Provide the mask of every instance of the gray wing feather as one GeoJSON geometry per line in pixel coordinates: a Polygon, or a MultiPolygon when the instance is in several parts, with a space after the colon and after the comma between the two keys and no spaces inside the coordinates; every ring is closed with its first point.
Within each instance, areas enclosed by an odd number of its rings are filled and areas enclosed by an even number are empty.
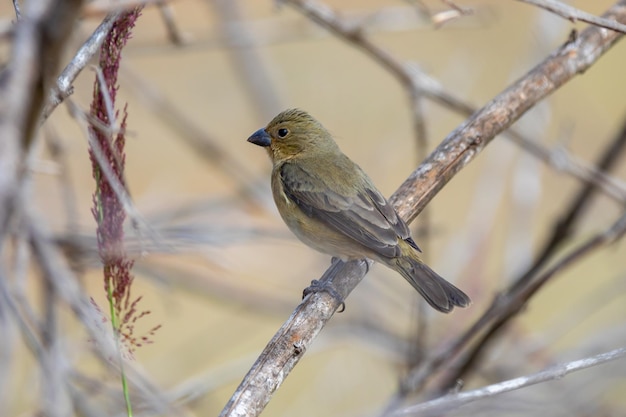
{"type": "Polygon", "coordinates": [[[309,216],[320,220],[334,229],[353,239],[364,246],[385,257],[395,257],[400,255],[398,244],[399,239],[407,240],[409,244],[419,250],[410,237],[408,226],[399,217],[393,208],[376,189],[369,187],[353,196],[345,196],[333,190],[331,184],[320,184],[318,179],[314,180],[306,170],[297,165],[286,163],[280,169],[280,175],[284,191],[288,198],[292,201],[305,213],[309,216]]]}

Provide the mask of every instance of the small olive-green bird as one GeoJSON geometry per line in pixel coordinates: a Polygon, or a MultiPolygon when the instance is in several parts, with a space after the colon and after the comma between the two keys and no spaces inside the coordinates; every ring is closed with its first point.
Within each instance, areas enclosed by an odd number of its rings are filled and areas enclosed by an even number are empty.
{"type": "Polygon", "coordinates": [[[347,260],[369,258],[381,263],[398,272],[422,295],[431,306],[442,312],[450,312],[455,306],[466,307],[471,303],[466,294],[444,279],[423,263],[418,255],[419,248],[411,237],[409,229],[394,209],[376,188],[371,180],[360,167],[343,154],[327,130],[315,119],[303,110],[291,109],[278,114],[265,128],[261,128],[248,138],[249,142],[266,148],[273,163],[271,186],[275,202],[282,218],[293,233],[307,245],[321,252],[347,260]]]}

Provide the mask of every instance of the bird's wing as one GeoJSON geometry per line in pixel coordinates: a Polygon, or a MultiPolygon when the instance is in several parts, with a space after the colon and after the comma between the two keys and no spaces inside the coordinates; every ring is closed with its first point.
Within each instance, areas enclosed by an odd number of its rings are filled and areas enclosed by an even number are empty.
{"type": "Polygon", "coordinates": [[[332,184],[323,183],[321,179],[311,176],[305,169],[298,165],[286,163],[280,169],[280,176],[285,194],[292,201],[308,216],[319,219],[335,230],[340,232],[382,256],[389,257],[399,256],[401,250],[398,244],[399,239],[406,240],[410,245],[419,250],[411,238],[407,225],[401,220],[393,208],[373,186],[367,186],[362,190],[352,195],[345,195],[337,190],[332,184]]]}

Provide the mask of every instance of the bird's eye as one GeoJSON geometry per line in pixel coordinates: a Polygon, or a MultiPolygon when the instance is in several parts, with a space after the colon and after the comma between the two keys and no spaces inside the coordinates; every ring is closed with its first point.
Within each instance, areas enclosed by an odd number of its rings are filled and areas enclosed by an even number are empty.
{"type": "Polygon", "coordinates": [[[289,132],[289,130],[285,128],[282,128],[277,131],[279,137],[282,138],[286,137],[289,132]]]}

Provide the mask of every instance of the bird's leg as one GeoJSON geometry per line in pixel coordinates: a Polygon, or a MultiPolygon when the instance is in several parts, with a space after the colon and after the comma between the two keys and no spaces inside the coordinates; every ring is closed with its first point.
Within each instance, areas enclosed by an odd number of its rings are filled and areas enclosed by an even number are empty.
{"type": "Polygon", "coordinates": [[[311,285],[303,290],[303,298],[310,294],[322,291],[326,292],[334,298],[340,303],[338,310],[339,313],[345,311],[345,303],[343,298],[337,291],[332,284],[328,279],[329,276],[333,274],[334,271],[338,266],[339,268],[342,261],[339,257],[332,257],[331,266],[320,280],[312,280],[311,285]]]}
{"type": "Polygon", "coordinates": [[[325,292],[327,293],[337,300],[340,304],[337,310],[340,313],[345,311],[345,303],[342,296],[335,289],[330,282],[321,280],[312,280],[311,284],[303,290],[303,299],[307,296],[314,293],[321,292],[325,292]]]}

